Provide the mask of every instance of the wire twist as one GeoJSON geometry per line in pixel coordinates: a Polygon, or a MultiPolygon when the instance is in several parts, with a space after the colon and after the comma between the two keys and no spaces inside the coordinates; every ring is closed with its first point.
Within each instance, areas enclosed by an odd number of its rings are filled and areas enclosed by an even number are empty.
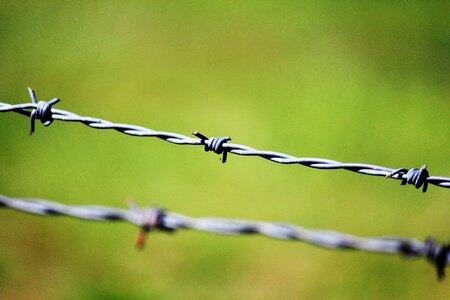
{"type": "Polygon", "coordinates": [[[441,176],[430,176],[424,165],[421,169],[414,168],[410,169],[401,168],[396,169],[369,164],[359,163],[346,163],[328,159],[314,158],[306,158],[296,157],[291,155],[273,151],[258,150],[244,145],[229,143],[230,137],[209,138],[197,132],[193,132],[199,139],[190,137],[180,134],[169,132],[153,130],[140,126],[125,124],[119,124],[97,118],[81,116],[71,112],[53,108],[51,106],[59,101],[57,97],[48,102],[41,101],[37,103],[34,95],[34,91],[30,89],[30,94],[32,98],[32,103],[17,104],[13,105],[8,103],[0,103],[0,112],[15,112],[26,116],[31,117],[31,128],[30,132],[34,132],[34,119],[37,118],[47,127],[53,120],[82,123],[92,128],[101,129],[112,129],[128,135],[143,137],[155,137],[177,145],[200,145],[204,146],[205,151],[212,151],[218,154],[223,154],[222,162],[226,162],[228,153],[245,156],[258,156],[276,163],[287,164],[298,164],[312,168],[325,170],[342,169],[366,175],[379,176],[401,180],[401,184],[413,185],[418,189],[423,186],[422,192],[425,192],[430,184],[445,188],[450,188],[450,178],[441,176]]]}

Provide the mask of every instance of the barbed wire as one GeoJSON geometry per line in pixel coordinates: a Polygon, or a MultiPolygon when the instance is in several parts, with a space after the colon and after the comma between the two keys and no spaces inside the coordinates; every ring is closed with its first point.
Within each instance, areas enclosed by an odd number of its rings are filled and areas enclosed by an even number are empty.
{"type": "Polygon", "coordinates": [[[52,106],[60,101],[57,97],[49,101],[37,101],[34,90],[28,87],[32,103],[12,104],[0,102],[0,112],[15,112],[30,117],[30,135],[34,133],[35,129],[35,119],[39,119],[45,126],[49,126],[54,120],[70,122],[77,122],[82,123],[92,128],[101,129],[112,129],[125,134],[133,136],[146,137],[155,137],[177,145],[203,145],[205,151],[212,151],[218,154],[223,154],[222,161],[224,164],[227,159],[227,153],[245,156],[258,156],[277,163],[286,164],[299,164],[307,167],[326,170],[335,169],[342,169],[362,174],[402,180],[401,185],[412,184],[418,189],[422,187],[422,191],[426,192],[429,183],[430,184],[446,188],[450,188],[450,178],[441,176],[429,176],[426,164],[419,168],[410,168],[412,169],[400,168],[396,169],[369,164],[359,163],[346,163],[328,159],[314,158],[302,158],[278,152],[258,150],[245,145],[229,143],[232,138],[226,137],[208,137],[196,131],[192,134],[198,138],[189,137],[181,134],[154,130],[140,126],[115,123],[101,119],[77,115],[77,114],[63,110],[53,108],[52,106]]]}
{"type": "Polygon", "coordinates": [[[397,254],[409,257],[424,257],[436,267],[438,278],[443,279],[445,275],[445,269],[450,263],[450,244],[440,244],[430,237],[423,242],[413,239],[400,238],[391,236],[381,237],[361,237],[329,230],[315,229],[310,229],[286,223],[281,223],[205,217],[201,218],[195,218],[177,213],[169,212],[157,207],[140,208],[132,204],[128,210],[104,206],[90,205],[84,205],[80,206],[68,205],[41,199],[23,198],[11,198],[0,194],[0,208],[8,208],[37,215],[58,216],[63,215],[81,219],[99,221],[126,221],[141,228],[136,244],[139,247],[143,247],[146,233],[155,230],[171,232],[181,229],[189,229],[219,234],[234,235],[261,234],[275,239],[301,241],[313,245],[331,249],[357,250],[387,254],[397,254]]]}

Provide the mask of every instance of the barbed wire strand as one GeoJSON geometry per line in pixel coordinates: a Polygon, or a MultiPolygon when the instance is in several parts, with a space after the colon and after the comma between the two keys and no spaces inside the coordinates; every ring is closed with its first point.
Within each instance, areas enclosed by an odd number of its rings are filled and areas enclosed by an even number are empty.
{"type": "Polygon", "coordinates": [[[72,206],[41,199],[23,198],[11,198],[0,194],[0,208],[8,208],[32,214],[52,216],[58,216],[63,215],[81,219],[99,221],[125,221],[142,228],[135,245],[142,247],[144,243],[144,237],[146,233],[155,230],[171,232],[181,229],[189,229],[227,235],[258,234],[267,236],[275,239],[301,241],[313,245],[331,249],[357,250],[387,254],[398,254],[409,257],[424,257],[436,267],[439,280],[445,277],[445,269],[450,263],[450,244],[439,244],[433,238],[428,238],[423,242],[413,239],[400,238],[391,236],[379,237],[361,237],[329,230],[303,228],[293,224],[207,217],[195,218],[177,213],[168,212],[156,207],[140,208],[132,204],[128,210],[95,205],[72,206]]]}
{"type": "Polygon", "coordinates": [[[33,134],[35,130],[35,119],[39,119],[45,126],[49,126],[54,120],[70,122],[77,122],[82,123],[92,128],[101,129],[112,129],[127,135],[142,137],[155,137],[177,145],[199,145],[204,146],[204,151],[212,151],[218,154],[223,154],[222,161],[224,164],[227,159],[227,153],[245,156],[258,156],[277,163],[286,164],[299,164],[307,167],[326,170],[335,169],[343,169],[361,174],[377,176],[402,180],[401,185],[409,184],[413,185],[418,189],[422,187],[422,191],[426,192],[429,183],[430,184],[450,189],[450,177],[436,176],[429,176],[426,164],[419,168],[414,168],[410,169],[402,168],[395,169],[376,165],[360,163],[346,163],[328,159],[314,158],[302,158],[278,152],[258,150],[245,145],[230,143],[231,138],[227,137],[214,137],[210,138],[196,131],[192,134],[198,138],[189,137],[181,134],[169,132],[152,130],[141,126],[115,123],[101,119],[77,115],[77,114],[63,110],[53,108],[52,106],[60,101],[57,97],[49,101],[37,101],[35,93],[31,88],[28,87],[32,103],[12,104],[0,102],[0,112],[15,112],[30,117],[30,134],[33,134]]]}

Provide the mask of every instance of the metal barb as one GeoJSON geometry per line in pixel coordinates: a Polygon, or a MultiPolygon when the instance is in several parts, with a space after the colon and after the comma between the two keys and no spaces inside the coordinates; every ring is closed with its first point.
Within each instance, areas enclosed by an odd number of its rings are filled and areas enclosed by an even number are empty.
{"type": "Polygon", "coordinates": [[[133,205],[132,209],[135,213],[139,213],[141,216],[141,220],[140,231],[136,240],[135,244],[136,248],[141,249],[145,248],[145,242],[146,236],[151,230],[158,229],[164,231],[172,232],[173,230],[169,228],[164,225],[164,221],[165,215],[164,210],[158,207],[142,208],[137,207],[137,205],[133,205]]]}
{"type": "Polygon", "coordinates": [[[440,280],[444,279],[445,275],[445,269],[448,263],[447,261],[450,254],[450,243],[441,245],[436,242],[433,238],[428,238],[425,242],[425,251],[426,257],[430,263],[431,263],[436,267],[437,275],[440,280]]]}
{"type": "Polygon", "coordinates": [[[222,163],[225,163],[227,160],[227,149],[223,147],[225,143],[231,140],[231,138],[229,137],[215,137],[209,138],[197,131],[194,131],[193,134],[194,135],[201,139],[201,143],[205,146],[204,149],[206,152],[211,151],[215,152],[217,154],[222,154],[223,152],[222,163]]]}
{"type": "Polygon", "coordinates": [[[37,101],[35,93],[32,88],[28,87],[29,93],[33,104],[37,104],[36,108],[31,111],[30,118],[30,128],[29,135],[32,135],[35,131],[35,118],[39,119],[44,126],[49,126],[53,122],[52,111],[51,112],[52,106],[61,100],[57,98],[54,98],[48,102],[44,101],[37,101]]]}
{"type": "Polygon", "coordinates": [[[426,169],[428,165],[423,165],[420,169],[416,168],[409,169],[401,168],[396,170],[386,175],[386,178],[391,178],[396,175],[402,179],[401,185],[409,184],[414,185],[418,189],[423,185],[422,191],[426,193],[428,186],[428,180],[429,174],[426,169]]]}

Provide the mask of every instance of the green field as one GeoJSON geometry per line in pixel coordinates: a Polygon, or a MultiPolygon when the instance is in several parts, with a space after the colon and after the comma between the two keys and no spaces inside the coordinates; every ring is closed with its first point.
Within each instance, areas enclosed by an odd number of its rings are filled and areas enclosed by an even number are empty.
{"type": "MultiPolygon", "coordinates": [[[[27,86],[34,88],[39,99],[62,98],[55,107],[83,115],[189,135],[195,129],[209,136],[230,136],[233,142],[260,149],[278,151],[298,156],[411,168],[427,164],[431,175],[450,176],[450,38],[449,3],[435,1],[394,2],[348,1],[340,5],[333,1],[105,1],[64,4],[57,1],[0,1],[0,102],[19,103],[30,102],[27,86]]],[[[322,171],[295,165],[276,164],[260,158],[229,155],[227,164],[220,163],[220,156],[197,147],[178,146],[157,139],[131,137],[112,131],[94,130],[80,124],[56,122],[47,128],[37,122],[35,136],[28,136],[29,120],[15,113],[0,113],[0,194],[16,197],[36,197],[71,204],[94,204],[124,207],[130,197],[143,206],[155,204],[170,210],[193,216],[210,216],[288,222],[311,228],[330,229],[363,236],[395,235],[423,240],[428,236],[449,242],[450,190],[431,185],[425,194],[411,186],[401,186],[399,181],[360,175],[342,170],[322,171]]],[[[133,248],[138,229],[124,223],[98,223],[67,218],[41,217],[0,209],[0,299],[448,299],[450,277],[440,283],[432,266],[423,259],[411,260],[395,256],[327,250],[302,243],[280,241],[258,236],[231,237],[184,230],[175,234],[151,233],[143,252],[133,248]]]]}

